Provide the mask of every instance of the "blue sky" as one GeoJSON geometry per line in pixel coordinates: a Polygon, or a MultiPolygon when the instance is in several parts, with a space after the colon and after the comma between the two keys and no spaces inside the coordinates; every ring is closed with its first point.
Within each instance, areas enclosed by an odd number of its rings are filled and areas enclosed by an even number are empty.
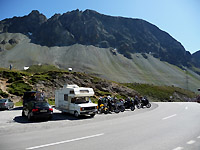
{"type": "Polygon", "coordinates": [[[127,17],[132,18],[137,18],[145,20],[155,25],[161,29],[167,32],[184,46],[186,50],[193,53],[200,49],[200,18],[199,14],[200,4],[200,0],[1,0],[0,11],[0,20],[7,18],[11,18],[15,16],[22,16],[27,15],[33,10],[38,10],[42,13],[48,18],[52,16],[56,13],[60,13],[60,14],[77,9],[81,10],[90,9],[94,10],[98,12],[106,15],[127,17]]]}

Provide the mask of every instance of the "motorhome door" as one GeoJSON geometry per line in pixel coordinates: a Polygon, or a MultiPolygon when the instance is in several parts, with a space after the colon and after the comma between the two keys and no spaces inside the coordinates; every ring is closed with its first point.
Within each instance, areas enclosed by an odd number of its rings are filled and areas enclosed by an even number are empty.
{"type": "Polygon", "coordinates": [[[76,103],[75,105],[76,98],[74,97],[71,98],[70,109],[70,113],[74,113],[75,109],[75,107],[76,103]]]}
{"type": "Polygon", "coordinates": [[[69,110],[69,104],[68,100],[69,98],[68,94],[64,94],[64,100],[63,105],[63,109],[69,110]]]}

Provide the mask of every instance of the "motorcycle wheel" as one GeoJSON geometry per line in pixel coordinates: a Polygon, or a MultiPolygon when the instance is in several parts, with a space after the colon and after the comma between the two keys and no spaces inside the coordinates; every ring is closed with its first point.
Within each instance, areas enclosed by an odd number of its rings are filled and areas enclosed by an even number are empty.
{"type": "Polygon", "coordinates": [[[149,103],[145,106],[148,108],[152,107],[151,106],[151,104],[149,103]]]}
{"type": "Polygon", "coordinates": [[[131,111],[134,111],[136,109],[134,108],[136,107],[132,106],[130,107],[131,111]]]}
{"type": "Polygon", "coordinates": [[[104,110],[104,114],[108,114],[108,111],[110,110],[106,109],[104,110]]]}
{"type": "Polygon", "coordinates": [[[123,112],[125,111],[125,107],[122,106],[120,111],[123,112]]]}
{"type": "Polygon", "coordinates": [[[135,106],[139,109],[141,108],[141,105],[139,104],[135,106]]]}
{"type": "Polygon", "coordinates": [[[114,111],[115,113],[119,113],[121,111],[119,109],[115,109],[114,111]]]}
{"type": "Polygon", "coordinates": [[[110,109],[111,112],[114,112],[114,108],[112,106],[110,109]]]}

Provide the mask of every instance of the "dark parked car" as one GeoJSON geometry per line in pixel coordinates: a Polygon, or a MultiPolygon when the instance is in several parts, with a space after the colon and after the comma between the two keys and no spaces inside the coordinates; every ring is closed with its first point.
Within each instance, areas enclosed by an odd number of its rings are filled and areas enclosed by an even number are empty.
{"type": "Polygon", "coordinates": [[[22,116],[27,116],[28,118],[28,120],[32,120],[36,118],[41,118],[52,119],[53,112],[53,108],[47,103],[49,102],[43,101],[31,101],[27,103],[23,108],[22,112],[22,116]]]}
{"type": "Polygon", "coordinates": [[[44,118],[51,119],[53,114],[53,109],[49,104],[48,102],[44,100],[44,94],[40,92],[36,91],[33,91],[29,92],[25,92],[23,98],[23,105],[22,116],[27,116],[28,118],[28,120],[32,120],[36,118],[44,118]]]}
{"type": "Polygon", "coordinates": [[[9,110],[13,108],[14,106],[14,104],[12,100],[8,99],[0,99],[0,109],[9,109],[9,110]]]}

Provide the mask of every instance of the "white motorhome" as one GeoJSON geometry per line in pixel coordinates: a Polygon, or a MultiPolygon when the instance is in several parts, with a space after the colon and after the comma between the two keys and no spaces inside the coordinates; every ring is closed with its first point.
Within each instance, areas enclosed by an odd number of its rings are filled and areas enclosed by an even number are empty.
{"type": "Polygon", "coordinates": [[[77,117],[81,115],[89,115],[92,117],[94,117],[97,111],[97,104],[95,104],[91,102],[89,97],[94,95],[94,91],[92,88],[80,87],[76,85],[65,85],[63,88],[55,91],[55,108],[63,112],[65,112],[73,114],[77,117]]]}

